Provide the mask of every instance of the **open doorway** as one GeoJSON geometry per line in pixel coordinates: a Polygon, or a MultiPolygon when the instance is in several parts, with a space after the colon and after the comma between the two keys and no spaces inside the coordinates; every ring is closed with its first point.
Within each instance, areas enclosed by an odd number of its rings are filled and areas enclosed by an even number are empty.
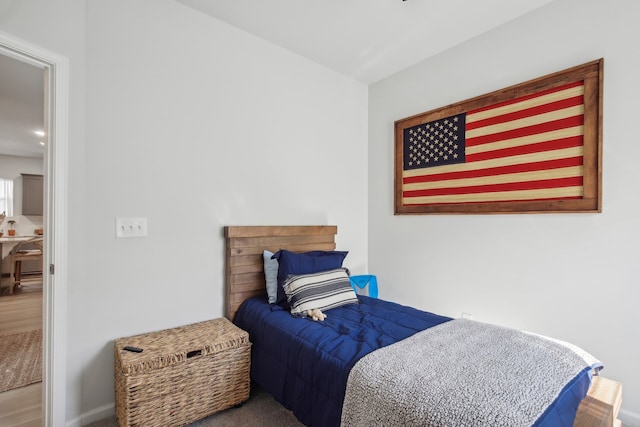
{"type": "Polygon", "coordinates": [[[45,213],[44,208],[44,177],[46,157],[47,133],[45,129],[45,102],[48,97],[45,93],[45,67],[39,64],[33,64],[8,55],[0,55],[0,156],[0,369],[3,373],[0,379],[0,425],[19,425],[25,421],[42,424],[42,385],[43,323],[44,255],[43,250],[45,213]]]}
{"type": "Polygon", "coordinates": [[[42,162],[43,166],[42,218],[44,233],[42,246],[43,258],[42,297],[42,344],[43,352],[41,398],[41,424],[47,426],[65,425],[66,377],[66,222],[67,215],[66,210],[68,126],[68,60],[57,54],[5,33],[0,33],[0,55],[20,61],[42,70],[44,99],[43,112],[44,121],[43,126],[46,137],[42,162]]]}

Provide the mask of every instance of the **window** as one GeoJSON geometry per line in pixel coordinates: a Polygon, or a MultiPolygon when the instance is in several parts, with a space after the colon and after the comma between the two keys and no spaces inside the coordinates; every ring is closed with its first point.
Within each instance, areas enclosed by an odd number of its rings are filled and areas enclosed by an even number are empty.
{"type": "Polygon", "coordinates": [[[13,216],[13,179],[8,179],[0,178],[0,213],[5,212],[6,216],[9,217],[13,216]]]}

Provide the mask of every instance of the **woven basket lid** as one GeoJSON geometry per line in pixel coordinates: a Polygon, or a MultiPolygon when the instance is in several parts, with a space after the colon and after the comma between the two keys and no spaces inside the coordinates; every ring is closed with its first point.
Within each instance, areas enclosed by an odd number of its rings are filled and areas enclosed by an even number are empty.
{"type": "Polygon", "coordinates": [[[225,318],[211,320],[159,331],[123,338],[115,339],[114,347],[116,362],[116,369],[127,375],[152,371],[184,362],[191,358],[205,356],[250,344],[248,334],[225,318]],[[132,346],[144,349],[141,353],[137,353],[124,350],[124,346],[132,346]]]}

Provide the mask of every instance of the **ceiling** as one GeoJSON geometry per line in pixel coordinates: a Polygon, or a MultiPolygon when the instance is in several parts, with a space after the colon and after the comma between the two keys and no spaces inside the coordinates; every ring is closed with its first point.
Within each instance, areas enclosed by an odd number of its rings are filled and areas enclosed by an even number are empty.
{"type": "Polygon", "coordinates": [[[44,70],[11,57],[0,54],[0,155],[7,155],[29,157],[43,157],[44,147],[39,143],[45,139],[37,135],[33,132],[44,128],[44,70]]]}
{"type": "MultiPolygon", "coordinates": [[[[373,83],[546,4],[554,0],[292,0],[244,0],[222,1],[200,0],[175,0],[180,3],[234,26],[366,84],[373,83]]],[[[45,149],[38,143],[43,139],[32,133],[37,129],[42,129],[44,112],[43,70],[34,66],[0,54],[0,154],[42,158],[45,149]]]]}
{"type": "Polygon", "coordinates": [[[465,41],[552,1],[548,0],[325,0],[242,0],[222,1],[200,0],[175,0],[181,3],[218,19],[367,84],[373,83],[465,41]]]}

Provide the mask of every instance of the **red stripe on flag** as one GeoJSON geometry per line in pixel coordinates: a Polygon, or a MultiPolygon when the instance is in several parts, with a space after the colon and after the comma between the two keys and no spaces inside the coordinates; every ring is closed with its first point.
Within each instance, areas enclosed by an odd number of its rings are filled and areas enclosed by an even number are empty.
{"type": "Polygon", "coordinates": [[[470,194],[528,190],[547,189],[578,186],[582,186],[583,182],[583,178],[580,176],[576,177],[572,177],[544,180],[509,183],[495,184],[464,187],[443,188],[407,191],[403,191],[403,197],[421,197],[434,196],[451,195],[470,194]]]}
{"type": "Polygon", "coordinates": [[[580,105],[584,103],[584,96],[577,96],[570,98],[561,100],[509,113],[473,122],[466,125],[466,130],[471,130],[487,126],[511,121],[533,116],[580,105]]]}
{"type": "Polygon", "coordinates": [[[515,173],[531,172],[569,167],[583,166],[583,157],[571,157],[561,159],[544,161],[521,164],[464,171],[453,172],[403,178],[403,184],[407,184],[425,182],[436,182],[446,180],[477,178],[515,173]]]}
{"type": "Polygon", "coordinates": [[[583,135],[570,137],[538,143],[523,145],[524,146],[513,147],[466,155],[466,159],[467,163],[478,161],[494,159],[518,155],[530,154],[566,148],[578,147],[583,145],[583,135]]]}
{"type": "Polygon", "coordinates": [[[583,114],[578,116],[570,117],[539,124],[487,135],[470,138],[465,139],[467,147],[488,143],[505,140],[548,132],[576,126],[580,126],[584,124],[584,118],[583,114]]]}
{"type": "Polygon", "coordinates": [[[583,85],[583,81],[578,81],[572,83],[555,88],[550,89],[523,96],[513,99],[493,104],[470,111],[467,112],[467,114],[472,114],[493,109],[504,106],[509,105],[539,97],[545,95],[565,90],[571,88],[578,87],[583,85]]]}

